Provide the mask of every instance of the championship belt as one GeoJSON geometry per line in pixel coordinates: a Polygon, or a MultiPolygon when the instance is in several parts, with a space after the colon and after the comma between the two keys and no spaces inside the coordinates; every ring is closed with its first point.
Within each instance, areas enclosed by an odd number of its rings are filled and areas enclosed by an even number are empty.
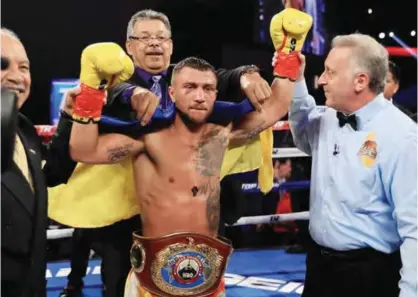
{"type": "Polygon", "coordinates": [[[133,236],[134,242],[130,252],[131,264],[138,280],[141,286],[151,293],[163,297],[169,297],[180,296],[203,297],[215,293],[219,286],[225,271],[228,260],[233,249],[226,239],[218,237],[218,239],[195,233],[178,233],[156,238],[149,238],[140,236],[134,231],[133,236]]]}

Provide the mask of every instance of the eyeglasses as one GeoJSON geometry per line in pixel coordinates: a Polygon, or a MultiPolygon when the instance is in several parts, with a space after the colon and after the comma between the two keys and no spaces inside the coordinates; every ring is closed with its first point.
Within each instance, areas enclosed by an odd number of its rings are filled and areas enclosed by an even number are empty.
{"type": "Polygon", "coordinates": [[[162,36],[143,36],[139,37],[133,36],[129,36],[130,41],[131,40],[135,40],[144,43],[149,44],[152,40],[156,40],[159,43],[163,43],[170,39],[172,39],[162,36]]]}

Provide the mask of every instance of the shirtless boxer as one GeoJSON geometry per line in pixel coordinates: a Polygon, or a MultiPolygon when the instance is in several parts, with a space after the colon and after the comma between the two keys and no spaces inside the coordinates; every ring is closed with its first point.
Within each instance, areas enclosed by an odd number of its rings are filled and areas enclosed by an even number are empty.
{"type": "MultiPolygon", "coordinates": [[[[134,296],[222,296],[224,289],[222,278],[232,248],[227,242],[216,238],[219,220],[220,171],[224,154],[229,144],[246,142],[281,119],[287,112],[293,93],[293,80],[297,77],[299,69],[298,53],[312,22],[310,16],[292,9],[281,12],[272,22],[272,36],[280,57],[275,70],[275,78],[272,84],[272,96],[264,102],[261,112],[251,112],[235,122],[217,123],[206,122],[215,104],[217,80],[213,67],[202,59],[188,58],[178,63],[174,69],[169,93],[176,106],[177,111],[173,122],[157,131],[143,135],[135,139],[119,134],[98,135],[98,126],[94,123],[99,117],[100,97],[86,93],[76,99],[73,117],[76,121],[73,126],[70,145],[71,156],[78,162],[97,164],[117,163],[129,156],[133,157],[135,183],[142,186],[137,188],[137,196],[142,212],[143,233],[134,235],[136,242],[133,247],[134,273],[130,273],[133,279],[138,278],[142,288],[135,288],[134,296]]],[[[132,286],[124,294],[129,296],[132,286]]],[[[90,91],[95,92],[90,83],[90,91]]]]}

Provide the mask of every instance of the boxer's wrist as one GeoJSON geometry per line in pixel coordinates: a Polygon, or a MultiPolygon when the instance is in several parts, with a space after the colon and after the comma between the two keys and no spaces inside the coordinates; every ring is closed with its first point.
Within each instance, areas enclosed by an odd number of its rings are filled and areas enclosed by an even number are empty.
{"type": "Polygon", "coordinates": [[[300,82],[305,80],[304,73],[300,73],[297,78],[295,82],[300,82]]]}
{"type": "Polygon", "coordinates": [[[281,78],[287,78],[292,81],[296,81],[300,76],[300,70],[301,62],[299,58],[299,51],[294,51],[288,54],[283,52],[277,51],[277,62],[274,68],[274,76],[281,78]]]}
{"type": "Polygon", "coordinates": [[[91,122],[96,123],[100,121],[102,110],[104,104],[105,98],[105,91],[96,89],[83,84],[80,85],[81,90],[80,94],[76,98],[75,103],[73,108],[72,119],[78,123],[87,124],[91,122]]]}

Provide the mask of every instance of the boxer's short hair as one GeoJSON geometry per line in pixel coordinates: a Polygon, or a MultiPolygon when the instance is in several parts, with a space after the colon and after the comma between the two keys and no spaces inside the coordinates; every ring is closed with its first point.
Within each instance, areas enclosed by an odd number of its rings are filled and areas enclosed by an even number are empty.
{"type": "Polygon", "coordinates": [[[355,72],[368,72],[370,79],[369,86],[370,90],[377,94],[383,91],[386,79],[386,75],[388,71],[388,52],[380,43],[370,36],[358,33],[347,35],[341,35],[334,38],[332,42],[332,48],[337,47],[348,47],[353,49],[353,56],[351,60],[355,72]]]}
{"type": "Polygon", "coordinates": [[[128,24],[127,33],[127,39],[129,39],[129,37],[133,35],[133,33],[134,27],[137,21],[148,20],[158,20],[162,22],[165,26],[169,33],[169,37],[171,38],[171,26],[168,17],[163,13],[155,11],[150,9],[145,9],[147,10],[143,10],[139,11],[132,16],[128,24]]]}
{"type": "Polygon", "coordinates": [[[216,76],[215,70],[214,68],[211,64],[204,60],[196,57],[189,57],[184,59],[176,64],[173,70],[173,77],[177,74],[183,69],[187,67],[201,71],[205,72],[209,71],[215,74],[215,78],[216,76]]]}

